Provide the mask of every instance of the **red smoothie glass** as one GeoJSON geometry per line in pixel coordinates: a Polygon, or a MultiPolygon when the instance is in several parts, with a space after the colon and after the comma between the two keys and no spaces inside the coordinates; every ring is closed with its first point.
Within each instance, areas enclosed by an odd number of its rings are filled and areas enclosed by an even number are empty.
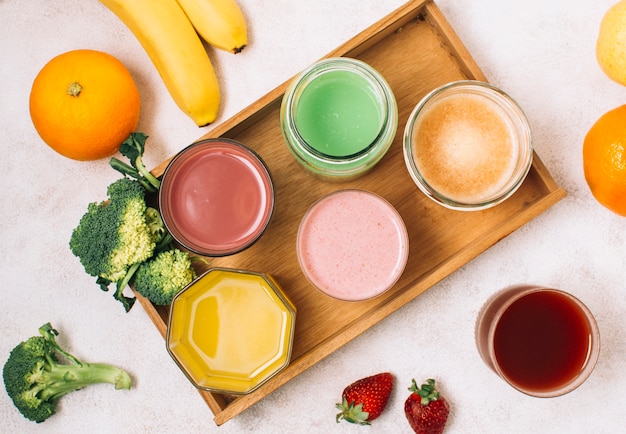
{"type": "Polygon", "coordinates": [[[217,257],[237,253],[252,245],[264,232],[270,221],[274,206],[274,191],[271,176],[266,166],[259,156],[246,146],[230,139],[218,138],[199,141],[189,146],[176,155],[168,165],[163,176],[159,196],[159,205],[164,223],[173,238],[185,248],[200,255],[217,257]]]}

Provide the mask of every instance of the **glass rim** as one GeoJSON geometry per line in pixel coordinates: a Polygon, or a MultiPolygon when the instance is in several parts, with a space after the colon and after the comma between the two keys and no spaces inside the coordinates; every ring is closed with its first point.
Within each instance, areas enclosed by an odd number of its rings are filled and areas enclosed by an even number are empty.
{"type": "Polygon", "coordinates": [[[290,109],[287,113],[295,137],[308,153],[312,154],[323,160],[340,163],[344,161],[353,161],[370,152],[381,139],[385,132],[385,128],[390,116],[388,110],[381,111],[380,127],[377,134],[368,145],[358,152],[342,156],[335,156],[322,152],[310,145],[300,132],[295,115],[298,109],[300,98],[307,87],[323,75],[337,71],[345,71],[356,74],[367,81],[371,85],[377,97],[383,102],[385,107],[389,107],[389,95],[386,89],[384,79],[375,70],[365,63],[357,59],[337,57],[325,59],[314,64],[302,72],[297,79],[293,91],[290,95],[290,109]]]}

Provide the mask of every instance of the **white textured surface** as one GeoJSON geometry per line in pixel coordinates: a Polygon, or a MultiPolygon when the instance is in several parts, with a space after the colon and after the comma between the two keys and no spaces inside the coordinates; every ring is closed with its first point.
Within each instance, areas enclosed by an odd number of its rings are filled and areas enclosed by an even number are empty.
{"type": "MultiPolygon", "coordinates": [[[[69,235],[89,202],[102,199],[107,185],[117,177],[105,160],[85,164],[62,158],[44,145],[35,132],[28,115],[28,96],[33,77],[51,57],[74,48],[94,48],[114,54],[127,65],[139,85],[143,106],[139,130],[151,135],[145,160],[151,168],[209,130],[196,128],[174,105],[144,52],[128,30],[96,0],[0,0],[0,121],[2,128],[0,239],[1,308],[0,313],[0,359],[3,363],[14,344],[36,333],[39,326],[48,320],[61,331],[61,342],[85,360],[110,362],[130,370],[136,384],[131,392],[114,391],[110,386],[95,386],[62,398],[58,414],[39,426],[26,420],[16,412],[4,391],[0,392],[0,432],[109,433],[354,433],[359,432],[410,433],[402,408],[411,378],[437,377],[453,408],[446,433],[614,433],[626,426],[624,395],[626,388],[626,219],[610,213],[593,200],[582,174],[581,147],[585,132],[601,114],[626,102],[626,89],[610,81],[595,63],[594,46],[601,15],[615,0],[533,0],[506,2],[499,0],[441,0],[437,2],[490,81],[512,94],[525,109],[534,130],[536,150],[559,184],[568,191],[568,197],[397,312],[222,427],[214,426],[211,412],[170,359],[161,338],[139,305],[126,315],[118,303],[97,288],[68,250],[69,235]],[[515,283],[534,283],[562,288],[580,297],[596,315],[602,335],[602,350],[596,370],[584,385],[565,397],[547,400],[533,399],[512,390],[486,368],[478,357],[473,338],[475,316],[486,299],[498,289],[515,283]],[[334,422],[335,406],[345,383],[385,369],[394,373],[399,381],[387,410],[369,429],[334,422]]],[[[238,56],[212,51],[224,96],[219,122],[227,119],[321,56],[402,4],[404,0],[239,0],[250,25],[250,46],[238,56]]]]}

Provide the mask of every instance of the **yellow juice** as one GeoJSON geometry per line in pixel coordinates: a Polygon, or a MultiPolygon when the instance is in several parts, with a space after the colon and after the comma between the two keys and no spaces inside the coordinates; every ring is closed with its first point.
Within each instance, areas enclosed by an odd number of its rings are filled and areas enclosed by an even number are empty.
{"type": "Polygon", "coordinates": [[[248,393],[256,388],[288,364],[295,321],[295,308],[270,276],[233,270],[213,269],[176,297],[172,304],[168,332],[168,350],[193,383],[200,388],[231,393],[248,393]]]}

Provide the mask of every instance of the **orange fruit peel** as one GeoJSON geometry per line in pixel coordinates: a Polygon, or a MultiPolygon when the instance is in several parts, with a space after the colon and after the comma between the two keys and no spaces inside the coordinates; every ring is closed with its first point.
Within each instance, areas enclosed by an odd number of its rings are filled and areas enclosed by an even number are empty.
{"type": "Polygon", "coordinates": [[[602,205],[619,215],[626,216],[626,105],[622,105],[602,115],[589,130],[584,140],[583,147],[583,168],[586,181],[595,199],[602,205]]]}
{"type": "Polygon", "coordinates": [[[34,80],[31,90],[29,104],[30,115],[35,128],[42,139],[46,144],[63,156],[80,161],[101,159],[113,155],[122,143],[137,127],[140,113],[140,94],[128,69],[116,58],[109,54],[94,50],[73,50],[59,55],[50,60],[40,71],[34,80]]]}

